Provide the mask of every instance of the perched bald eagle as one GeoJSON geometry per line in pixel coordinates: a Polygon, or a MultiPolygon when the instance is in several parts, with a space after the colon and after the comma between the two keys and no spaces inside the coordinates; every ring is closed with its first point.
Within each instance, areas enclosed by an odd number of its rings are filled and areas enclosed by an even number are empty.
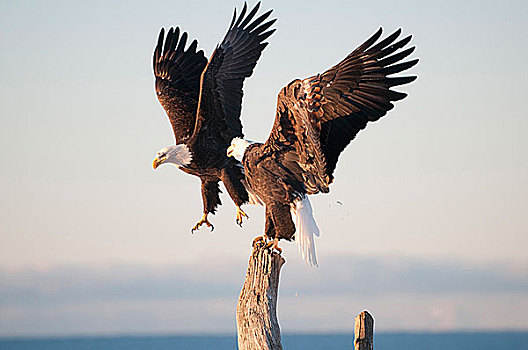
{"type": "Polygon", "coordinates": [[[203,205],[203,216],[192,229],[192,232],[204,224],[214,229],[208,218],[209,213],[215,213],[217,206],[221,204],[219,196],[219,181],[223,181],[229,195],[236,205],[236,222],[241,226],[243,217],[248,217],[240,207],[252,198],[246,189],[242,167],[239,161],[227,157],[225,151],[234,137],[243,137],[240,118],[243,82],[252,72],[262,52],[268,43],[264,42],[276,29],[268,30],[276,20],[267,20],[272,11],[268,11],[255,19],[260,3],[247,13],[246,2],[238,18],[235,10],[230,26],[222,42],[218,45],[208,62],[202,50],[198,51],[196,39],[185,49],[188,36],[186,32],[181,33],[179,28],[170,28],[166,36],[162,27],[153,56],[156,94],[171,122],[176,145],[164,147],[157,154],[153,162],[154,170],[161,164],[173,163],[186,173],[200,177],[203,205]]]}
{"type": "Polygon", "coordinates": [[[400,62],[414,51],[414,46],[401,51],[411,40],[411,35],[396,41],[400,35],[401,29],[378,42],[382,32],[381,27],[376,33],[335,66],[322,73],[303,80],[296,79],[279,91],[275,121],[269,137],[265,143],[253,143],[236,137],[227,151],[228,156],[241,157],[247,183],[264,203],[266,208],[265,234],[261,239],[271,239],[266,245],[276,247],[279,239],[291,240],[295,237],[303,256],[310,264],[317,265],[313,235],[319,236],[319,229],[313,217],[311,205],[307,195],[321,192],[327,193],[333,180],[333,173],[340,154],[361,129],[370,121],[376,121],[394,107],[392,103],[406,97],[405,93],[393,91],[392,87],[409,83],[415,80],[416,76],[394,77],[388,76],[409,69],[417,63],[418,59],[400,62]]]}

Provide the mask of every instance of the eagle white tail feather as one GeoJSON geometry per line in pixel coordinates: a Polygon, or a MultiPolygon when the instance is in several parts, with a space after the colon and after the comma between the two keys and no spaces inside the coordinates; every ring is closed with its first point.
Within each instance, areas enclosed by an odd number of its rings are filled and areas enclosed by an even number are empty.
{"type": "Polygon", "coordinates": [[[319,229],[313,215],[311,204],[307,196],[302,196],[304,197],[295,200],[291,205],[291,212],[296,227],[295,240],[299,251],[308,265],[314,266],[318,266],[317,261],[314,237],[320,235],[319,229]]]}

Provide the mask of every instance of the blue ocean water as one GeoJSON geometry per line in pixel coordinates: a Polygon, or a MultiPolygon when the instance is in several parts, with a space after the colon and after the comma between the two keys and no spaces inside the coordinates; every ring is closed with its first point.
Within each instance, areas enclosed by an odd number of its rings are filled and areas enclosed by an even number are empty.
{"type": "MultiPolygon", "coordinates": [[[[87,337],[27,339],[19,338],[6,338],[0,339],[0,350],[68,350],[72,349],[79,350],[91,349],[112,350],[121,350],[150,349],[154,350],[169,349],[183,349],[204,350],[208,349],[223,350],[229,350],[236,349],[236,336],[116,336],[114,337],[87,337]]],[[[528,350],[528,332],[469,332],[467,333],[380,333],[375,336],[374,349],[379,350],[410,350],[419,349],[438,350],[442,349],[457,350],[494,350],[498,349],[517,350],[528,350]]],[[[348,349],[353,349],[353,336],[346,334],[334,334],[332,335],[283,335],[282,339],[284,350],[348,349]]]]}

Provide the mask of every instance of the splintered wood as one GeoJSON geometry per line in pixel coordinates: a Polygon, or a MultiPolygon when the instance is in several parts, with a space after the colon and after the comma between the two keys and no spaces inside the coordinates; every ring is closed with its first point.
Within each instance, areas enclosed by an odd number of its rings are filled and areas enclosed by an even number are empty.
{"type": "Polygon", "coordinates": [[[248,265],[248,268],[244,284],[241,291],[237,306],[237,314],[238,350],[282,350],[280,330],[277,318],[277,301],[279,278],[281,268],[285,261],[279,254],[268,249],[263,249],[259,247],[253,249],[248,265]]]}

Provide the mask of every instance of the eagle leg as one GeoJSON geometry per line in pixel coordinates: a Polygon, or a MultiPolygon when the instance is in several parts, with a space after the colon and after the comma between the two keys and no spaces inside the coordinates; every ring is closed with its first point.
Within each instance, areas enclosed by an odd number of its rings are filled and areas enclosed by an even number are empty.
{"type": "Polygon", "coordinates": [[[247,214],[240,208],[241,205],[249,201],[248,193],[244,185],[244,175],[241,167],[233,162],[224,167],[222,170],[220,177],[229,195],[235,204],[236,206],[236,224],[242,228],[243,218],[249,218],[247,214]]]}
{"type": "Polygon", "coordinates": [[[236,206],[236,223],[241,227],[242,227],[243,219],[243,217],[248,218],[250,217],[238,206],[236,206]]]}
{"type": "Polygon", "coordinates": [[[278,238],[274,238],[273,240],[268,242],[264,245],[264,249],[270,248],[271,250],[275,249],[280,255],[282,252],[282,248],[281,248],[278,246],[279,240],[278,238]]]}
{"type": "Polygon", "coordinates": [[[208,221],[207,216],[209,214],[205,213],[204,213],[202,217],[191,230],[191,233],[195,233],[193,232],[197,230],[204,224],[206,224],[206,226],[211,228],[211,233],[214,229],[214,226],[208,221]]]}

